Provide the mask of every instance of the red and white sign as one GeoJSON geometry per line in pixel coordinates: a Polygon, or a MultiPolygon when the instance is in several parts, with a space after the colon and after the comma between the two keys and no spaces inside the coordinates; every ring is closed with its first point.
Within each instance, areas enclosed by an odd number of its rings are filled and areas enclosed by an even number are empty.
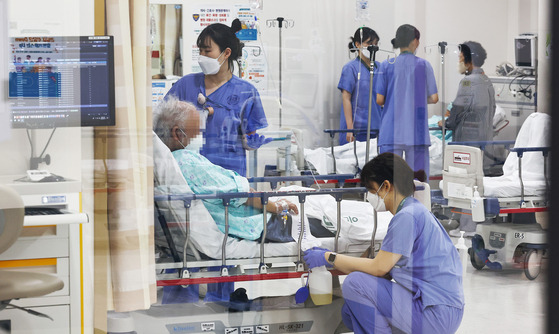
{"type": "Polygon", "coordinates": [[[471,155],[470,153],[454,152],[453,153],[453,163],[460,164],[470,165],[471,163],[471,155]]]}

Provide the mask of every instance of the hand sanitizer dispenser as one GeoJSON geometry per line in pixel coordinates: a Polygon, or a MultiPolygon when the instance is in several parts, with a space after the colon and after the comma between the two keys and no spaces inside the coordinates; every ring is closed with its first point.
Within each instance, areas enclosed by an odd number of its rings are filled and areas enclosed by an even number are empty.
{"type": "Polygon", "coordinates": [[[481,222],[485,221],[484,206],[483,198],[480,195],[477,189],[479,187],[475,186],[474,187],[474,191],[473,196],[471,200],[472,216],[472,220],[475,222],[481,222]]]}

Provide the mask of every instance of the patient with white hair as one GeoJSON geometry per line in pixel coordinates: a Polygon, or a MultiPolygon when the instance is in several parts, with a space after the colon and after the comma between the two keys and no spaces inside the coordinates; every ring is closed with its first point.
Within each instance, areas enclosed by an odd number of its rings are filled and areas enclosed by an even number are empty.
{"type": "MultiPolygon", "coordinates": [[[[200,112],[193,104],[179,100],[173,97],[168,97],[159,104],[154,114],[153,130],[161,140],[171,151],[188,185],[195,194],[205,194],[240,193],[253,192],[249,185],[248,180],[234,171],[228,170],[212,163],[198,152],[201,138],[200,131],[200,112]]],[[[231,198],[229,205],[229,235],[248,240],[259,240],[263,230],[263,208],[259,197],[247,198],[231,198]]],[[[268,216],[266,220],[269,227],[274,227],[285,225],[285,231],[279,231],[275,228],[271,228],[266,235],[266,242],[286,242],[293,241],[290,228],[292,214],[298,214],[297,205],[284,199],[277,201],[269,200],[266,206],[268,216]]],[[[225,234],[225,208],[222,199],[206,199],[202,201],[220,230],[225,234]]]]}

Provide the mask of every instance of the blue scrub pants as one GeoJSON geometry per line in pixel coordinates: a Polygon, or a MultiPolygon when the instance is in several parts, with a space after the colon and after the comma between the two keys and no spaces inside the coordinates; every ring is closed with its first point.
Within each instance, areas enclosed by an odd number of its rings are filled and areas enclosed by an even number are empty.
{"type": "Polygon", "coordinates": [[[412,169],[415,172],[422,170],[426,173],[426,182],[428,181],[430,168],[429,151],[429,145],[381,145],[379,149],[379,153],[391,152],[400,156],[404,158],[404,151],[405,153],[405,159],[408,164],[412,169]]]}
{"type": "Polygon", "coordinates": [[[397,333],[432,334],[454,333],[458,328],[462,319],[464,310],[446,305],[437,305],[424,307],[420,298],[414,299],[412,293],[402,286],[386,279],[359,272],[353,272],[347,276],[343,283],[342,288],[345,303],[342,309],[342,318],[346,326],[356,334],[373,333],[397,333]]]}

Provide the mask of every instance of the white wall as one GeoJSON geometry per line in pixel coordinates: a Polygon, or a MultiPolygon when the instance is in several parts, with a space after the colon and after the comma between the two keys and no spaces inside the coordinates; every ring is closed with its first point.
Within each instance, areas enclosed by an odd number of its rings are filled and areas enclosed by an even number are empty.
{"type": "MultiPolygon", "coordinates": [[[[9,0],[9,32],[11,37],[22,36],[68,36],[91,33],[93,29],[92,9],[83,15],[75,14],[94,1],[53,0],[49,1],[23,1],[9,0]]],[[[39,168],[46,168],[52,172],[73,179],[81,179],[81,171],[79,167],[81,162],[81,133],[80,128],[61,128],[57,129],[45,154],[50,154],[52,162],[50,166],[43,164],[39,168]]],[[[0,143],[0,150],[6,158],[6,163],[0,165],[0,175],[10,175],[23,174],[29,168],[30,146],[24,129],[14,129],[12,141],[0,143]]],[[[33,130],[32,139],[34,143],[35,153],[40,153],[47,141],[51,130],[33,130]]]]}
{"type": "Polygon", "coordinates": [[[537,84],[538,94],[537,100],[538,104],[538,111],[551,114],[551,92],[549,88],[551,84],[551,47],[550,42],[552,32],[551,21],[552,6],[548,0],[539,0],[538,35],[538,80],[537,84]]]}

